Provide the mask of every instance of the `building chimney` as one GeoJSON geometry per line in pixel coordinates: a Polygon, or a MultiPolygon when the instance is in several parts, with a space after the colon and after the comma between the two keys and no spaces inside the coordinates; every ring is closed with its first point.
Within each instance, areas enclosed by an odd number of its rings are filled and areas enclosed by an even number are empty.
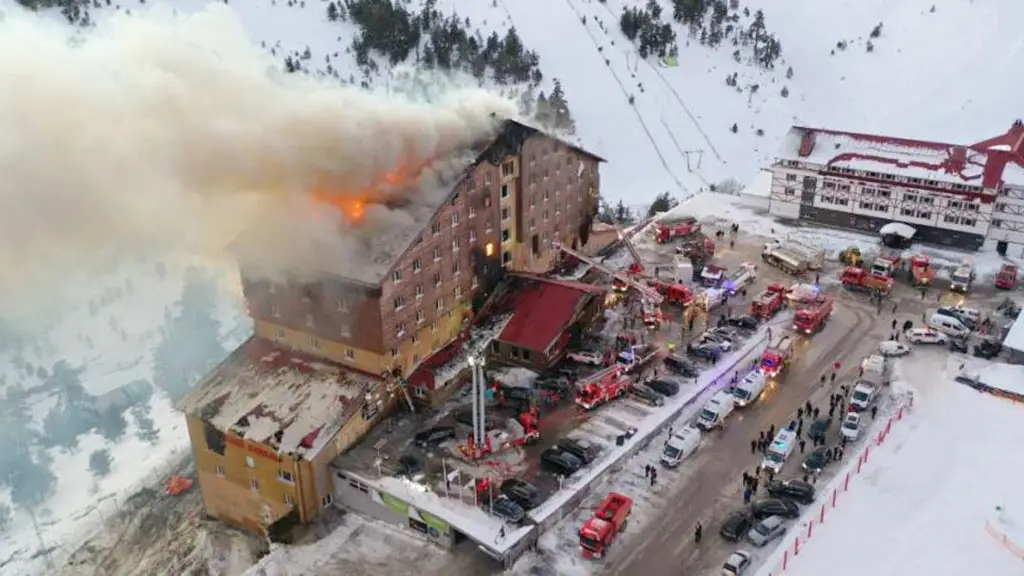
{"type": "Polygon", "coordinates": [[[967,149],[963,147],[955,147],[950,150],[948,163],[947,164],[949,174],[950,173],[961,173],[966,166],[967,156],[967,149]]]}
{"type": "Polygon", "coordinates": [[[815,144],[815,133],[811,130],[805,130],[802,135],[799,152],[799,157],[808,157],[813,151],[815,144]]]}

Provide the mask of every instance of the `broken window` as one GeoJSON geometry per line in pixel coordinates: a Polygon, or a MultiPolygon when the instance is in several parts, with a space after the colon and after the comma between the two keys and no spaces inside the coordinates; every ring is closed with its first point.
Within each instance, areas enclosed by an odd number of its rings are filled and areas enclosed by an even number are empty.
{"type": "Polygon", "coordinates": [[[225,434],[211,425],[204,422],[203,424],[205,441],[208,449],[217,454],[223,456],[226,450],[226,441],[225,434]]]}

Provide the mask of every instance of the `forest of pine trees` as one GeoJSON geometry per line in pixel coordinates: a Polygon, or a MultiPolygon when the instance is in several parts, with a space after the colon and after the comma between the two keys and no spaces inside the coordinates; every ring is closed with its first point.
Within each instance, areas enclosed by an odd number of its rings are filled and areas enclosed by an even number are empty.
{"type": "Polygon", "coordinates": [[[740,8],[739,0],[672,0],[673,19],[689,28],[691,34],[703,44],[712,47],[718,47],[727,41],[735,48],[733,56],[740,62],[744,57],[744,52],[758,66],[772,70],[782,53],[782,47],[778,39],[767,30],[763,11],[759,9],[752,14],[748,8],[740,8]],[[751,20],[747,27],[740,24],[741,16],[751,20]]]}

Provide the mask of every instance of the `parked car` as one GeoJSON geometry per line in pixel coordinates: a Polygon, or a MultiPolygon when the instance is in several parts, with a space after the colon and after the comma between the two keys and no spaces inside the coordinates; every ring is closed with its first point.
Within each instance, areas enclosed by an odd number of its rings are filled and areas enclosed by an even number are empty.
{"type": "Polygon", "coordinates": [[[414,444],[419,447],[426,450],[433,449],[437,447],[444,442],[455,438],[456,433],[454,427],[448,426],[437,426],[418,433],[414,437],[414,444]]]}
{"type": "Polygon", "coordinates": [[[538,390],[543,390],[558,393],[565,393],[573,389],[573,379],[560,375],[553,375],[551,376],[543,376],[534,381],[534,387],[538,390]]]}
{"type": "Polygon", "coordinates": [[[907,341],[916,344],[945,344],[949,341],[949,337],[938,331],[928,328],[914,328],[905,332],[905,337],[907,341]]]}
{"type": "Polygon", "coordinates": [[[771,516],[755,524],[747,533],[747,540],[753,545],[759,547],[763,547],[772,541],[782,536],[786,531],[783,519],[777,516],[771,516]]]}
{"type": "Polygon", "coordinates": [[[697,345],[691,344],[687,346],[687,352],[695,357],[712,362],[717,362],[723,354],[722,348],[716,344],[707,342],[703,342],[697,345]]]}
{"type": "Polygon", "coordinates": [[[1002,344],[996,340],[986,339],[975,345],[973,352],[974,356],[986,359],[990,359],[994,358],[1000,354],[1002,350],[1002,344]]]}
{"type": "Polygon", "coordinates": [[[810,440],[824,440],[831,425],[831,417],[824,417],[814,420],[809,426],[807,435],[810,440]]]}
{"type": "Polygon", "coordinates": [[[629,394],[638,401],[653,407],[658,407],[663,406],[665,401],[663,396],[644,384],[635,384],[629,388],[629,394]]]}
{"type": "Polygon", "coordinates": [[[509,478],[501,483],[499,490],[502,495],[510,499],[521,506],[525,510],[530,510],[540,505],[542,501],[540,494],[536,487],[521,478],[509,478]]]}
{"type": "Polygon", "coordinates": [[[600,366],[604,364],[604,359],[601,353],[594,351],[571,351],[566,356],[567,359],[573,362],[593,366],[600,366]]]}
{"type": "Polygon", "coordinates": [[[949,347],[952,352],[957,352],[965,354],[971,353],[970,352],[969,344],[966,338],[949,338],[949,347]]]}
{"type": "Polygon", "coordinates": [[[759,318],[749,315],[743,315],[739,316],[731,317],[726,320],[728,325],[745,330],[750,331],[756,330],[760,323],[759,318]]]}
{"type": "Polygon", "coordinates": [[[500,403],[504,405],[510,405],[518,407],[527,407],[533,404],[536,400],[536,391],[531,387],[506,385],[502,384],[500,388],[500,403]]]}
{"type": "Polygon", "coordinates": [[[694,363],[689,359],[683,356],[676,354],[670,354],[665,357],[664,362],[667,368],[680,375],[687,378],[696,378],[701,372],[694,363]]]}
{"type": "Polygon", "coordinates": [[[826,446],[817,446],[805,457],[801,467],[805,472],[815,474],[821,473],[832,461],[832,453],[830,448],[826,446]]]}
{"type": "Polygon", "coordinates": [[[753,518],[750,512],[746,510],[740,510],[732,513],[726,518],[721,527],[719,533],[726,540],[734,542],[739,541],[749,530],[753,523],[753,518]]]}
{"type": "Polygon", "coordinates": [[[911,347],[904,343],[892,340],[881,341],[878,347],[878,350],[881,355],[885,357],[899,357],[907,355],[911,352],[911,347]]]}
{"type": "Polygon", "coordinates": [[[557,446],[561,449],[569,453],[586,464],[593,462],[601,452],[601,446],[597,444],[581,438],[564,437],[558,441],[557,446]]]}
{"type": "Polygon", "coordinates": [[[717,345],[722,351],[727,352],[731,350],[733,343],[731,340],[713,331],[706,331],[700,337],[701,344],[706,343],[717,345]]]}
{"type": "Polygon", "coordinates": [[[707,331],[714,334],[715,334],[732,342],[734,342],[739,339],[739,335],[737,334],[736,330],[726,327],[714,327],[707,331]]]}
{"type": "Polygon", "coordinates": [[[854,441],[858,439],[861,431],[861,415],[856,412],[849,412],[845,416],[840,429],[842,437],[849,441],[854,441]]]}
{"type": "Polygon", "coordinates": [[[798,503],[807,505],[813,502],[815,497],[815,489],[813,485],[796,479],[788,480],[774,480],[768,484],[767,490],[770,495],[776,498],[790,499],[798,503]]]}
{"type": "Polygon", "coordinates": [[[422,463],[415,457],[407,454],[399,457],[397,461],[398,471],[396,476],[408,479],[417,482],[422,481],[425,477],[422,463]]]}
{"type": "Polygon", "coordinates": [[[566,477],[570,476],[581,469],[583,465],[582,461],[570,453],[557,447],[550,447],[541,454],[541,460],[542,466],[555,473],[566,477]]]}
{"type": "Polygon", "coordinates": [[[751,505],[751,511],[756,520],[761,520],[773,516],[778,516],[784,518],[797,518],[800,514],[800,508],[794,501],[780,498],[772,498],[758,501],[751,505]]]}
{"type": "Polygon", "coordinates": [[[495,516],[497,516],[507,522],[515,524],[522,522],[526,515],[526,511],[518,504],[506,496],[499,496],[492,501],[494,502],[484,501],[484,507],[492,509],[495,516]]]}
{"type": "Polygon", "coordinates": [[[981,319],[981,313],[979,310],[957,306],[951,307],[941,307],[936,310],[937,313],[946,316],[952,317],[960,321],[967,329],[972,331],[976,329],[981,319]]]}
{"type": "Polygon", "coordinates": [[[674,396],[681,390],[678,383],[666,380],[653,380],[646,385],[656,392],[664,396],[674,396]]]}
{"type": "Polygon", "coordinates": [[[853,389],[849,403],[850,409],[854,411],[865,411],[874,401],[878,390],[872,385],[861,380],[853,389]]]}
{"type": "Polygon", "coordinates": [[[750,566],[752,556],[748,551],[738,550],[732,553],[723,564],[722,571],[722,576],[742,576],[750,566]]]}

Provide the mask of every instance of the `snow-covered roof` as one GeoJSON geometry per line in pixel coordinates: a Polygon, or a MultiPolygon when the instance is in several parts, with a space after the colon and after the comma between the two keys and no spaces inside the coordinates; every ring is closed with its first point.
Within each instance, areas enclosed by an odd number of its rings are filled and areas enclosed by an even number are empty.
{"type": "Polygon", "coordinates": [[[1024,313],[1021,313],[1015,320],[1003,341],[1003,345],[1013,350],[1020,352],[1024,352],[1024,313]]]}
{"type": "Polygon", "coordinates": [[[183,412],[198,417],[218,430],[275,448],[281,454],[293,454],[306,459],[312,458],[365,403],[367,395],[375,381],[370,377],[324,360],[316,359],[284,349],[272,342],[254,336],[239,347],[220,365],[193,389],[177,406],[183,412]]]}
{"type": "Polygon", "coordinates": [[[879,231],[880,235],[884,236],[893,235],[899,236],[908,240],[913,238],[916,234],[916,229],[904,223],[898,222],[891,222],[881,227],[879,231]]]}

